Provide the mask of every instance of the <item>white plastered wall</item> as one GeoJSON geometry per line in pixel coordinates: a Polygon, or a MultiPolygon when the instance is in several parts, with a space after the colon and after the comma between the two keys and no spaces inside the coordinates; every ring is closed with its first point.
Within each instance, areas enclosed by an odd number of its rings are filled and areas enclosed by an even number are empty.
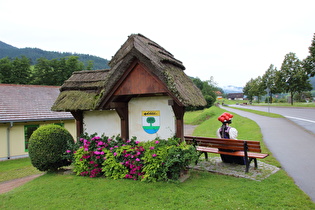
{"type": "Polygon", "coordinates": [[[83,119],[84,127],[84,132],[86,132],[91,135],[92,134],[96,133],[100,136],[103,134],[110,137],[114,135],[116,136],[121,133],[121,130],[120,119],[116,111],[114,110],[104,110],[102,111],[85,111],[83,115],[84,115],[83,119]]]}
{"type": "Polygon", "coordinates": [[[138,141],[145,141],[152,140],[158,137],[162,139],[167,139],[175,135],[176,130],[174,113],[171,106],[168,105],[168,102],[171,98],[167,96],[156,96],[154,97],[146,97],[132,98],[128,104],[129,110],[129,133],[130,139],[132,136],[136,136],[138,141]],[[153,134],[149,134],[145,132],[142,126],[142,111],[160,111],[160,128],[157,132],[153,134]]]}

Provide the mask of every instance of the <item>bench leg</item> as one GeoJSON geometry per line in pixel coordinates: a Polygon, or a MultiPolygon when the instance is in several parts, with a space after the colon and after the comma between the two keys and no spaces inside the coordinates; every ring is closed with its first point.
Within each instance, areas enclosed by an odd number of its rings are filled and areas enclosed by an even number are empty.
{"type": "Polygon", "coordinates": [[[245,159],[245,164],[246,166],[245,173],[248,173],[249,172],[250,162],[246,157],[245,159]]]}
{"type": "Polygon", "coordinates": [[[206,152],[204,152],[205,156],[205,158],[208,162],[208,153],[206,152]]]}
{"type": "Polygon", "coordinates": [[[259,168],[258,167],[257,163],[257,159],[255,157],[254,159],[255,169],[259,168]]]}

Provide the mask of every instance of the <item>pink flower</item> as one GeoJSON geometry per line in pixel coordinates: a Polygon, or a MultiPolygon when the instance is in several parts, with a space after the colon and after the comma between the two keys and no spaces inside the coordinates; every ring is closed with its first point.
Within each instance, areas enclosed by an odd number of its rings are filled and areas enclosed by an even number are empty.
{"type": "Polygon", "coordinates": [[[137,159],[135,160],[139,162],[141,160],[139,158],[135,158],[137,159]]]}
{"type": "Polygon", "coordinates": [[[137,144],[138,144],[141,142],[139,141],[134,142],[137,144]]]}
{"type": "Polygon", "coordinates": [[[100,146],[104,144],[102,141],[99,141],[97,145],[100,146]]]}
{"type": "Polygon", "coordinates": [[[65,152],[70,153],[71,153],[71,150],[68,150],[65,152]]]}
{"type": "Polygon", "coordinates": [[[139,152],[138,151],[136,155],[138,156],[142,153],[139,152]]]}
{"type": "Polygon", "coordinates": [[[117,156],[117,153],[115,151],[113,155],[116,156],[117,156]]]}
{"type": "Polygon", "coordinates": [[[94,164],[95,162],[94,161],[90,161],[90,164],[94,164]]]}
{"type": "Polygon", "coordinates": [[[155,144],[158,144],[159,143],[158,139],[156,142],[155,140],[155,144]]]}
{"type": "Polygon", "coordinates": [[[158,155],[154,154],[153,153],[152,157],[156,157],[158,155]]]}
{"type": "Polygon", "coordinates": [[[154,150],[154,147],[150,147],[150,150],[154,150]]]}
{"type": "Polygon", "coordinates": [[[130,140],[127,140],[126,143],[130,143],[130,140]]]}

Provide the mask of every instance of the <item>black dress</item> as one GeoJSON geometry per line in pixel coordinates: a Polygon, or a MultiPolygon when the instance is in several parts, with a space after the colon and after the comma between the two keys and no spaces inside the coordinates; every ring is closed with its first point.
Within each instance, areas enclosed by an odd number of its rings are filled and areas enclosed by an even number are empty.
{"type": "MultiPolygon", "coordinates": [[[[222,161],[226,163],[231,163],[243,165],[245,164],[244,157],[235,156],[220,154],[222,161]]],[[[229,132],[231,127],[229,127],[225,125],[223,125],[220,129],[219,131],[221,136],[221,138],[230,139],[229,132]],[[223,129],[223,133],[222,131],[223,129]]],[[[220,149],[218,150],[221,151],[233,152],[236,150],[232,150],[220,149]]]]}

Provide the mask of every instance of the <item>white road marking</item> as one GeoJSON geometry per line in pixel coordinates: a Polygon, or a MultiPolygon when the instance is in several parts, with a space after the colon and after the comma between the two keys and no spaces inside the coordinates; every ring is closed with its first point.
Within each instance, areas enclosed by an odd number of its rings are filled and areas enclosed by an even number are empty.
{"type": "Polygon", "coordinates": [[[310,120],[301,118],[293,117],[289,116],[285,116],[283,117],[294,119],[308,122],[315,123],[315,121],[310,120]]]}

